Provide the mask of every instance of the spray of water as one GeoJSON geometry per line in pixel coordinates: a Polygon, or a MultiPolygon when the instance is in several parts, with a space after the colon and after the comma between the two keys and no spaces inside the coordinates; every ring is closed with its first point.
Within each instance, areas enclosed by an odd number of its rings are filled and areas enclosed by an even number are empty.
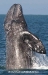
{"type": "Polygon", "coordinates": [[[35,57],[32,58],[33,62],[33,69],[48,69],[48,57],[44,54],[40,54],[36,53],[35,57]]]}

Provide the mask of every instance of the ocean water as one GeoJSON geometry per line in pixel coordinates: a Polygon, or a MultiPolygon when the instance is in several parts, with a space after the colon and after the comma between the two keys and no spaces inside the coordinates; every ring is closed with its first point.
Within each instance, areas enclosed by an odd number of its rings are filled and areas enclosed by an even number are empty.
{"type": "Polygon", "coordinates": [[[22,71],[18,73],[15,72],[17,71],[7,71],[6,68],[6,38],[5,34],[4,25],[3,26],[4,22],[4,19],[6,15],[0,15],[0,75],[13,75],[20,74],[18,75],[22,74],[27,74],[26,75],[28,74],[33,75],[48,75],[48,15],[26,15],[24,16],[28,26],[28,30],[34,34],[38,37],[40,38],[40,39],[43,43],[45,47],[46,51],[46,56],[44,53],[43,55],[41,54],[36,53],[34,58],[33,59],[34,64],[33,62],[33,68],[30,72],[29,70],[29,74],[27,70],[26,69],[26,73],[25,72],[23,73],[23,71],[22,71]]]}

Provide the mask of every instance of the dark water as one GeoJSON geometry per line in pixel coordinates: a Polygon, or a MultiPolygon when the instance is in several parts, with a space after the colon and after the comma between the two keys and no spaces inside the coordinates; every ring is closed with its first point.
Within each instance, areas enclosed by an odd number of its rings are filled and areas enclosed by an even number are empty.
{"type": "MultiPolygon", "coordinates": [[[[20,75],[20,74],[26,74],[26,75],[28,74],[29,75],[30,74],[31,75],[32,74],[32,75],[48,75],[48,16],[47,15],[25,15],[25,18],[28,26],[29,31],[30,31],[35,34],[36,36],[38,36],[41,40],[43,42],[44,45],[46,50],[46,55],[43,56],[42,55],[39,55],[39,57],[40,58],[39,61],[37,60],[37,64],[39,64],[38,66],[35,66],[35,68],[31,70],[31,73],[29,73],[26,71],[26,73],[20,73],[21,72],[17,73],[18,74],[20,75]],[[39,66],[40,64],[43,64],[41,65],[42,67],[39,69],[40,66],[39,66]],[[46,62],[44,63],[44,62],[46,62]],[[45,69],[46,68],[46,69],[45,69]]],[[[3,23],[4,23],[4,18],[5,18],[5,15],[0,15],[0,75],[16,75],[16,71],[6,71],[5,66],[6,66],[6,40],[5,40],[5,31],[4,31],[4,26],[3,26],[3,23]]],[[[38,55],[38,54],[37,54],[38,55]]],[[[37,57],[38,57],[38,56],[37,57]]],[[[38,59],[38,58],[37,58],[38,59]]],[[[23,71],[22,71],[23,72],[23,71]]],[[[30,71],[29,72],[30,72],[30,71]]]]}

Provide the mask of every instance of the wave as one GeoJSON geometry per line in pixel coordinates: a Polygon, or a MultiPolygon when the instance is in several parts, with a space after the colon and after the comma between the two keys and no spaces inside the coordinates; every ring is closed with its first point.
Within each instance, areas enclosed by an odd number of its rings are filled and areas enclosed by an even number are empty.
{"type": "Polygon", "coordinates": [[[40,54],[36,53],[35,57],[32,58],[33,62],[33,69],[48,69],[48,57],[44,54],[40,54]]]}
{"type": "MultiPolygon", "coordinates": [[[[32,69],[42,69],[47,70],[48,68],[48,56],[47,56],[44,54],[35,53],[35,56],[32,57],[33,63],[32,69]]],[[[4,64],[4,66],[0,66],[0,69],[4,70],[5,68],[6,70],[5,66],[4,64]]]]}

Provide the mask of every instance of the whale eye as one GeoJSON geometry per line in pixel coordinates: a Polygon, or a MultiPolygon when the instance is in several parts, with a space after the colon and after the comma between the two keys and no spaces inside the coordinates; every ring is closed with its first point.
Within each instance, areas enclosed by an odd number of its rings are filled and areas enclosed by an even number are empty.
{"type": "Polygon", "coordinates": [[[41,51],[42,53],[44,52],[42,51],[41,51]]]}

